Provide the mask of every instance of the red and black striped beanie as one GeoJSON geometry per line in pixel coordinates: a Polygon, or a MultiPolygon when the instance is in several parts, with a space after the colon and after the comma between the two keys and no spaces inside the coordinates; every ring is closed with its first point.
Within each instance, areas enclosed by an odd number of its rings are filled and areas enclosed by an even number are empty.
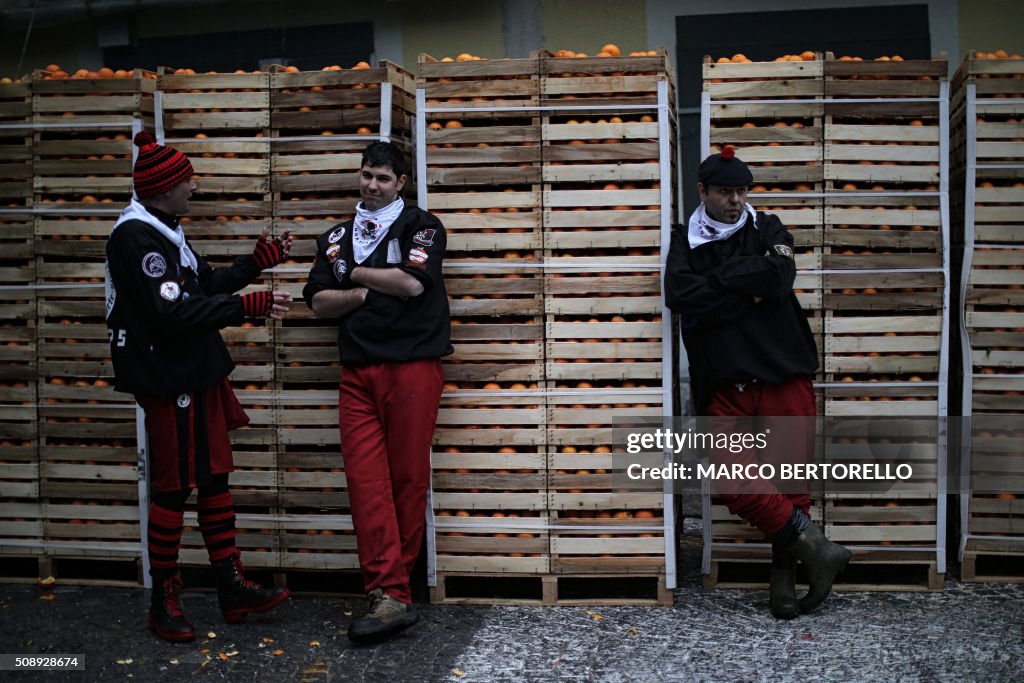
{"type": "Polygon", "coordinates": [[[153,136],[148,131],[141,131],[134,137],[134,144],[139,147],[138,156],[134,166],[133,177],[135,194],[140,199],[156,196],[168,192],[178,184],[191,178],[194,174],[193,168],[187,157],[179,151],[157,144],[153,136]]]}

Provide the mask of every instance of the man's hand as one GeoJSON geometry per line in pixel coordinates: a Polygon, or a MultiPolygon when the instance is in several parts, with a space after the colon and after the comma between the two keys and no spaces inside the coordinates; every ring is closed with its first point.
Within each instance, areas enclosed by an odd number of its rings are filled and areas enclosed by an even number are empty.
{"type": "Polygon", "coordinates": [[[264,227],[259,236],[253,252],[253,259],[261,271],[274,267],[284,261],[290,252],[293,241],[290,231],[285,231],[279,236],[268,242],[269,228],[264,227]]]}
{"type": "Polygon", "coordinates": [[[290,294],[286,292],[263,290],[241,296],[244,315],[250,318],[261,318],[282,319],[289,309],[288,304],[291,300],[290,294]]]}

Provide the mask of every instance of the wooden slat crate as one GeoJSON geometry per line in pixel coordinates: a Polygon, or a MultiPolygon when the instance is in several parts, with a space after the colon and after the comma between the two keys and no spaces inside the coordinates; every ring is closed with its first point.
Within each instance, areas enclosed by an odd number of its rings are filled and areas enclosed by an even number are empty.
{"type": "MultiPolygon", "coordinates": [[[[459,110],[490,109],[497,107],[516,107],[537,106],[540,97],[539,56],[535,54],[528,58],[450,62],[440,61],[426,54],[420,54],[417,73],[417,87],[425,90],[427,106],[451,106],[459,110]]],[[[459,111],[462,118],[488,118],[511,116],[522,116],[522,112],[459,111]]]]}
{"type": "Polygon", "coordinates": [[[208,130],[230,131],[241,138],[265,131],[270,126],[270,112],[269,73],[216,73],[202,74],[188,73],[180,74],[174,69],[162,66],[158,71],[158,88],[162,98],[163,126],[169,137],[184,137],[183,131],[189,131],[189,135],[208,130]]]}
{"type": "Polygon", "coordinates": [[[832,269],[883,269],[942,268],[943,231],[939,197],[930,195],[909,197],[905,196],[867,197],[859,194],[854,196],[833,195],[827,198],[824,213],[824,254],[822,260],[822,267],[832,269]]]}
{"type": "Polygon", "coordinates": [[[140,537],[138,505],[132,501],[103,501],[74,499],[66,500],[52,498],[43,503],[45,540],[47,545],[47,554],[59,557],[104,557],[113,552],[137,552],[140,537]]]}
{"type": "Polygon", "coordinates": [[[287,390],[279,392],[275,404],[278,451],[279,505],[284,512],[303,510],[302,515],[313,516],[318,511],[335,514],[348,513],[349,503],[338,429],[338,396],[335,390],[287,390]]]}
{"type": "Polygon", "coordinates": [[[859,382],[855,381],[841,387],[830,387],[825,389],[824,415],[840,417],[923,417],[938,416],[938,392],[934,382],[859,382]]]}
{"type": "Polygon", "coordinates": [[[535,386],[520,383],[507,389],[494,382],[484,389],[461,390],[448,383],[440,407],[432,457],[432,502],[435,526],[436,567],[438,571],[545,573],[549,570],[547,520],[547,478],[543,428],[545,399],[535,386]]]}
{"type": "Polygon", "coordinates": [[[712,101],[711,119],[803,119],[820,117],[823,113],[822,102],[814,102],[824,97],[824,63],[820,57],[813,61],[781,62],[713,63],[710,57],[705,56],[703,68],[704,91],[708,93],[712,101]],[[765,99],[764,103],[752,102],[765,99]],[[738,104],[727,102],[734,99],[738,104]]]}
{"type": "Polygon", "coordinates": [[[287,569],[346,569],[355,570],[360,567],[356,550],[356,540],[350,515],[321,512],[304,514],[288,511],[276,519],[280,529],[280,562],[277,566],[287,569]]]}
{"type": "Polygon", "coordinates": [[[798,193],[823,190],[824,160],[822,122],[819,116],[799,118],[794,115],[787,119],[759,119],[741,122],[724,116],[712,120],[710,134],[710,152],[718,152],[727,144],[736,147],[737,156],[750,166],[756,182],[769,188],[798,193]]]}
{"type": "MultiPolygon", "coordinates": [[[[129,78],[71,79],[47,79],[44,73],[37,73],[33,80],[33,189],[38,207],[44,201],[68,202],[92,202],[109,201],[120,207],[127,203],[131,190],[132,138],[134,127],[152,128],[156,74],[136,69],[129,78]]],[[[66,204],[59,209],[74,208],[66,204]]]]}
{"type": "Polygon", "coordinates": [[[101,394],[83,382],[83,386],[40,386],[41,404],[39,409],[40,439],[39,447],[41,496],[50,499],[78,499],[96,501],[137,501],[136,427],[134,406],[125,405],[120,398],[122,408],[105,405],[93,405],[101,394]]]}
{"type": "Polygon", "coordinates": [[[453,355],[445,358],[445,378],[464,389],[483,388],[492,383],[501,389],[524,390],[543,379],[544,370],[543,325],[543,282],[540,269],[510,258],[510,267],[483,268],[470,261],[445,265],[445,284],[450,297],[453,355]]]}
{"type": "Polygon", "coordinates": [[[824,322],[824,372],[843,381],[871,376],[886,376],[890,378],[934,376],[939,372],[939,362],[942,320],[938,312],[902,315],[896,311],[890,314],[878,313],[827,313],[824,322]]]}
{"type": "Polygon", "coordinates": [[[569,104],[575,106],[588,106],[657,104],[658,81],[665,80],[671,92],[670,100],[675,101],[674,92],[676,80],[665,50],[660,48],[656,56],[613,57],[559,58],[543,53],[539,61],[541,102],[547,105],[569,104]]]}
{"type": "Polygon", "coordinates": [[[271,71],[269,83],[270,93],[271,126],[285,136],[314,134],[327,130],[340,134],[362,134],[359,129],[365,126],[379,130],[384,114],[384,104],[381,95],[382,85],[390,83],[392,108],[388,115],[393,133],[409,138],[411,131],[411,115],[415,108],[414,96],[415,82],[413,75],[400,66],[383,60],[377,68],[328,70],[309,72],[289,72],[278,66],[271,71]]]}
{"type": "Polygon", "coordinates": [[[479,574],[499,573],[534,574],[545,574],[550,571],[549,538],[547,528],[548,518],[544,509],[474,510],[442,508],[433,510],[434,537],[436,570],[441,573],[460,572],[479,574]]]}
{"type": "MultiPolygon", "coordinates": [[[[236,394],[250,420],[248,425],[230,433],[235,468],[230,477],[232,494],[236,502],[253,512],[268,513],[278,506],[278,477],[276,408],[271,397],[272,393],[266,384],[263,389],[243,389],[236,394]]],[[[238,373],[238,368],[232,376],[238,373]]]]}
{"type": "Polygon", "coordinates": [[[39,464],[37,444],[38,422],[34,392],[24,382],[0,383],[0,454],[0,555],[36,556],[42,553],[43,529],[39,489],[39,464]]]}
{"type": "Polygon", "coordinates": [[[33,134],[31,129],[32,115],[32,84],[28,81],[0,84],[0,124],[6,127],[0,131],[0,205],[7,207],[25,206],[32,197],[33,158],[32,153],[33,134]],[[24,123],[25,128],[6,128],[24,123]]]}
{"type": "MultiPolygon", "coordinates": [[[[662,377],[662,360],[661,314],[652,314],[641,311],[628,316],[603,314],[591,315],[576,313],[553,313],[548,316],[546,335],[546,378],[551,382],[584,388],[596,381],[602,386],[607,382],[622,382],[631,381],[660,385],[662,377]]],[[[587,299],[574,299],[573,304],[584,305],[587,299]]],[[[560,306],[559,301],[552,304],[549,298],[549,305],[560,306]]]]}

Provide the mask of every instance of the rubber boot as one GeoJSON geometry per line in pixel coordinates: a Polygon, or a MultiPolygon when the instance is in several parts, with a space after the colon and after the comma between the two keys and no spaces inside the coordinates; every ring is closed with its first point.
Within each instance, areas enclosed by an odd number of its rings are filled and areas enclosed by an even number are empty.
{"type": "Polygon", "coordinates": [[[179,598],[179,592],[182,581],[176,576],[168,577],[154,577],[154,583],[152,591],[148,625],[150,630],[161,638],[170,642],[189,642],[195,640],[195,631],[185,616],[179,598]]]}
{"type": "Polygon", "coordinates": [[[792,619],[799,615],[800,611],[795,592],[796,572],[796,559],[785,549],[773,543],[772,554],[772,562],[770,580],[770,605],[773,616],[780,619],[792,619]]]}
{"type": "Polygon", "coordinates": [[[218,594],[218,601],[226,622],[231,623],[239,622],[251,613],[260,613],[268,611],[279,605],[290,596],[290,591],[286,588],[273,587],[267,588],[245,578],[244,569],[237,552],[229,557],[213,562],[218,594]]]}
{"type": "Polygon", "coordinates": [[[830,592],[834,580],[846,567],[852,555],[848,549],[827,539],[815,525],[809,523],[787,549],[790,554],[798,559],[805,565],[809,581],[809,589],[807,594],[799,600],[800,611],[804,613],[810,612],[823,602],[830,592]]]}

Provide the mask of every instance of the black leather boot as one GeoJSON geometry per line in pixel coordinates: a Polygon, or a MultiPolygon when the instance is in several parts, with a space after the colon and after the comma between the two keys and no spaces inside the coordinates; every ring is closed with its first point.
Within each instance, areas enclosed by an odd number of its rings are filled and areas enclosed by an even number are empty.
{"type": "Polygon", "coordinates": [[[227,623],[237,623],[251,613],[260,613],[268,611],[279,605],[290,596],[290,591],[286,588],[273,587],[267,588],[246,579],[244,573],[244,568],[237,553],[229,557],[212,563],[214,569],[220,607],[227,623]]]}
{"type": "Polygon", "coordinates": [[[770,605],[773,616],[780,619],[792,619],[799,615],[800,611],[795,592],[796,570],[796,559],[788,552],[777,544],[773,544],[772,551],[772,562],[770,580],[770,605]]]}
{"type": "Polygon", "coordinates": [[[195,631],[185,616],[179,600],[179,593],[181,582],[177,575],[168,577],[153,577],[154,583],[152,590],[148,625],[150,630],[163,639],[172,642],[189,642],[195,640],[195,631]]]}
{"type": "Polygon", "coordinates": [[[809,589],[807,594],[798,601],[801,612],[810,612],[823,602],[831,590],[834,580],[846,567],[852,555],[848,549],[827,539],[815,525],[809,523],[787,549],[789,553],[798,559],[805,565],[809,581],[809,589]]]}

